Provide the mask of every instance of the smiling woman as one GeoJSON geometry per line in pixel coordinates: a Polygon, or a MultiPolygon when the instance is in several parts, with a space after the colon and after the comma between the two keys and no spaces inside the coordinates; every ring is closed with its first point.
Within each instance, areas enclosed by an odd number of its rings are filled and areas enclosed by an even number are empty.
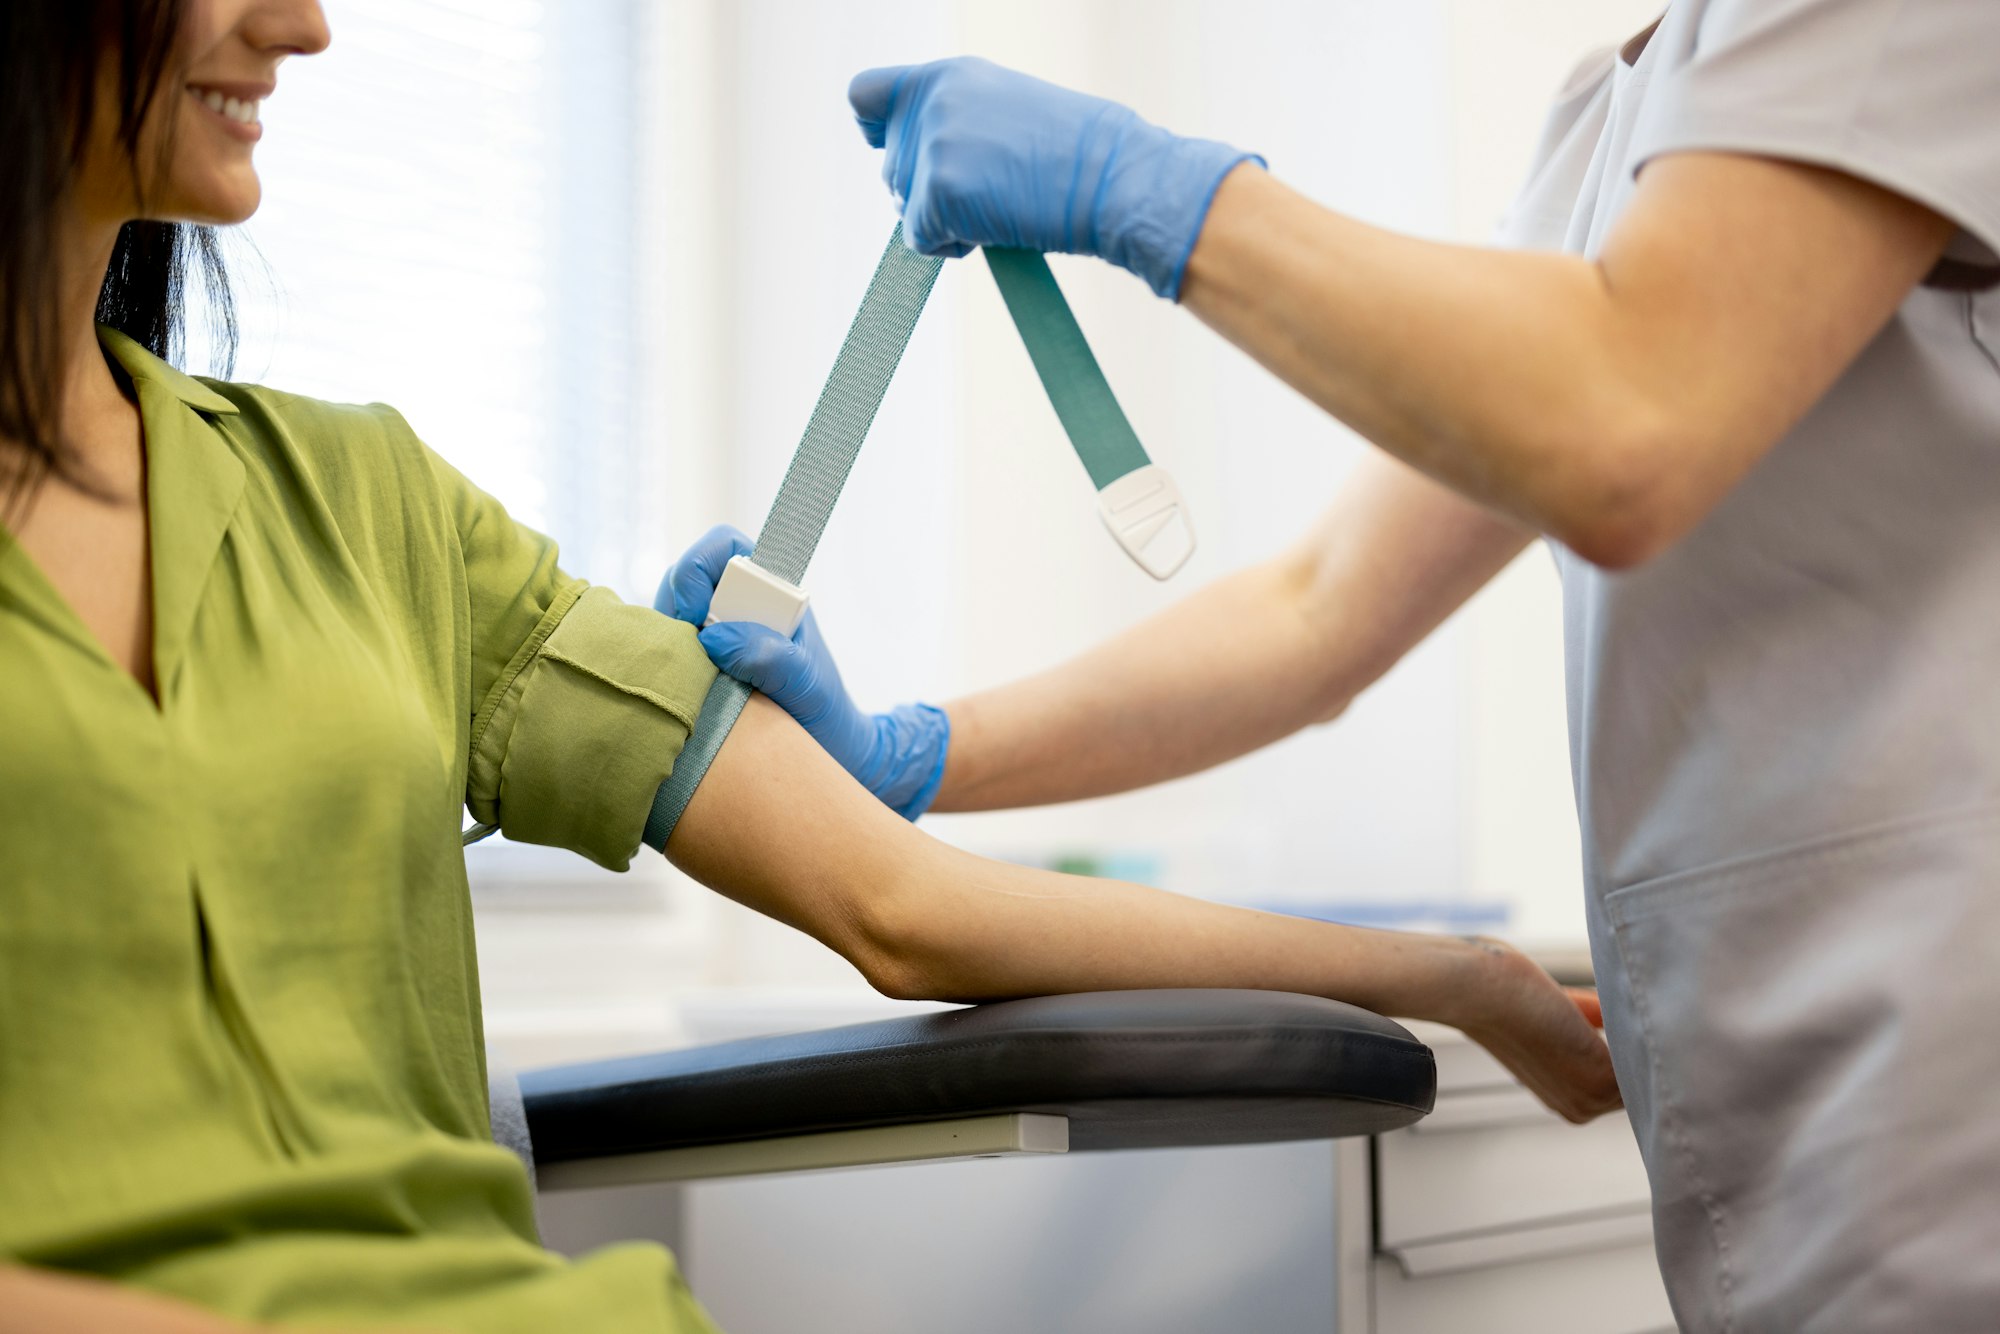
{"type": "Polygon", "coordinates": [[[254,111],[285,55],[323,50],[329,37],[318,5],[124,3],[13,5],[2,19],[14,117],[33,123],[6,126],[10,154],[21,159],[0,225],[0,432],[16,446],[0,457],[0,489],[10,508],[26,500],[12,536],[32,554],[46,555],[50,576],[87,625],[143,686],[153,688],[146,573],[143,450],[137,411],[96,349],[91,314],[161,358],[175,358],[183,343],[182,298],[190,263],[201,269],[226,362],[235,343],[226,280],[212,226],[244,221],[262,199],[250,149],[261,135],[254,111]],[[68,484],[36,496],[46,474],[68,484]]]}
{"type": "Polygon", "coordinates": [[[261,99],[269,93],[269,88],[250,89],[240,85],[233,85],[228,93],[213,84],[204,85],[191,84],[187,90],[200,100],[208,109],[243,127],[237,133],[251,143],[262,137],[258,120],[258,112],[261,99]]]}
{"type": "MultiPolygon", "coordinates": [[[[7,152],[12,189],[0,195],[0,435],[17,447],[1,457],[0,493],[16,501],[47,473],[78,481],[86,471],[59,429],[67,386],[62,370],[71,351],[61,345],[64,309],[88,298],[101,318],[164,357],[178,352],[181,334],[180,301],[184,270],[191,260],[201,266],[228,346],[234,327],[228,313],[226,283],[212,231],[194,224],[134,219],[118,230],[106,262],[68,273],[59,261],[76,210],[128,196],[134,204],[175,173],[168,158],[179,117],[152,115],[165,74],[185,40],[178,6],[105,4],[10,5],[0,16],[0,52],[5,52],[10,94],[7,152]],[[115,60],[104,60],[103,33],[123,29],[123,42],[115,60]],[[87,160],[97,167],[87,177],[78,167],[87,160]],[[63,210],[49,206],[68,197],[63,210]]],[[[238,178],[246,177],[251,196],[226,216],[239,219],[256,206],[256,180],[245,156],[238,178]]]]}

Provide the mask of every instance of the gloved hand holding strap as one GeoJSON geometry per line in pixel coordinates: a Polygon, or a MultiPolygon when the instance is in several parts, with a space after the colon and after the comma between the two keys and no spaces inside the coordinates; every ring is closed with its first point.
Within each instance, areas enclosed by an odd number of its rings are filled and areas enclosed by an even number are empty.
{"type": "MultiPolygon", "coordinates": [[[[900,223],[893,234],[840,350],[750,558],[764,570],[794,585],[799,584],[941,267],[941,259],[920,256],[903,244],[900,223]]],[[[700,781],[747,703],[751,688],[733,678],[719,675],[708,693],[695,728],[667,780],[658,789],[642,840],[662,851],[700,781]]]]}

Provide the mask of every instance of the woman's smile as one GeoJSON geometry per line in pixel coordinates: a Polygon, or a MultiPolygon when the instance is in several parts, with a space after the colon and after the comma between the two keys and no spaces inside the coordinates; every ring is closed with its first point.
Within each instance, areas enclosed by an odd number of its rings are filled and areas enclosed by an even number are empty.
{"type": "Polygon", "coordinates": [[[259,114],[262,99],[272,91],[271,85],[227,84],[205,84],[189,83],[187,92],[227,130],[246,142],[254,143],[262,136],[259,114]]]}

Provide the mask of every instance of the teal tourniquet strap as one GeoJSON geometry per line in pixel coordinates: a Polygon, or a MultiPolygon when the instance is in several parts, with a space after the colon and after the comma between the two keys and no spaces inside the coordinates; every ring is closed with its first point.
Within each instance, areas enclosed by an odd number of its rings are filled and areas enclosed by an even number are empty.
{"type": "MultiPolygon", "coordinates": [[[[1186,559],[1173,534],[1185,533],[1187,551],[1193,545],[1172,480],[1150,462],[1105,379],[1043,256],[1031,251],[988,249],[986,259],[1061,422],[1100,495],[1100,510],[1117,540],[1155,577],[1163,578],[1186,559]]],[[[890,238],[749,559],[754,565],[792,585],[800,583],[943,263],[917,254],[904,244],[900,223],[890,238]]],[[[747,703],[751,688],[724,674],[713,683],[688,741],[656,795],[642,840],[662,851],[694,793],[747,703]]]]}
{"type": "Polygon", "coordinates": [[[1060,421],[1096,488],[1100,490],[1151,462],[1105,378],[1044,256],[1037,251],[989,248],[982,252],[1060,421]]]}
{"type": "MultiPolygon", "coordinates": [[[[825,384],[750,558],[755,564],[791,583],[800,583],[942,265],[941,259],[921,256],[904,244],[900,222],[893,232],[825,384]]],[[[747,703],[751,687],[721,674],[709,690],[696,724],[669,777],[658,790],[642,838],[646,844],[662,851],[698,786],[747,703]]]]}
{"type": "Polygon", "coordinates": [[[900,222],[896,227],[847,334],[750,557],[760,567],[793,584],[800,583],[944,261],[920,255],[904,244],[900,222]]]}
{"type": "Polygon", "coordinates": [[[984,256],[1062,426],[1099,493],[1099,516],[1127,554],[1153,578],[1165,580],[1184,565],[1195,547],[1192,525],[1173,477],[1151,461],[1106,380],[1047,263],[1039,252],[987,247],[984,256]]]}

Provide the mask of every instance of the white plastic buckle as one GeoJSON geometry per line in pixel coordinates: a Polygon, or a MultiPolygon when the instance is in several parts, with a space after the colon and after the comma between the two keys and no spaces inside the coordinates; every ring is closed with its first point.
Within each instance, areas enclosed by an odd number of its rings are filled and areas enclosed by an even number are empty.
{"type": "Polygon", "coordinates": [[[1174,479],[1164,468],[1150,463],[1118,478],[1098,492],[1099,515],[1113,536],[1138,565],[1158,581],[1168,579],[1184,565],[1196,547],[1191,522],[1174,479]]]}
{"type": "Polygon", "coordinates": [[[704,625],[713,625],[722,622],[747,622],[762,625],[788,638],[796,631],[809,606],[809,596],[805,591],[757,565],[748,556],[738,555],[729,561],[712,597],[710,611],[704,625]]]}

